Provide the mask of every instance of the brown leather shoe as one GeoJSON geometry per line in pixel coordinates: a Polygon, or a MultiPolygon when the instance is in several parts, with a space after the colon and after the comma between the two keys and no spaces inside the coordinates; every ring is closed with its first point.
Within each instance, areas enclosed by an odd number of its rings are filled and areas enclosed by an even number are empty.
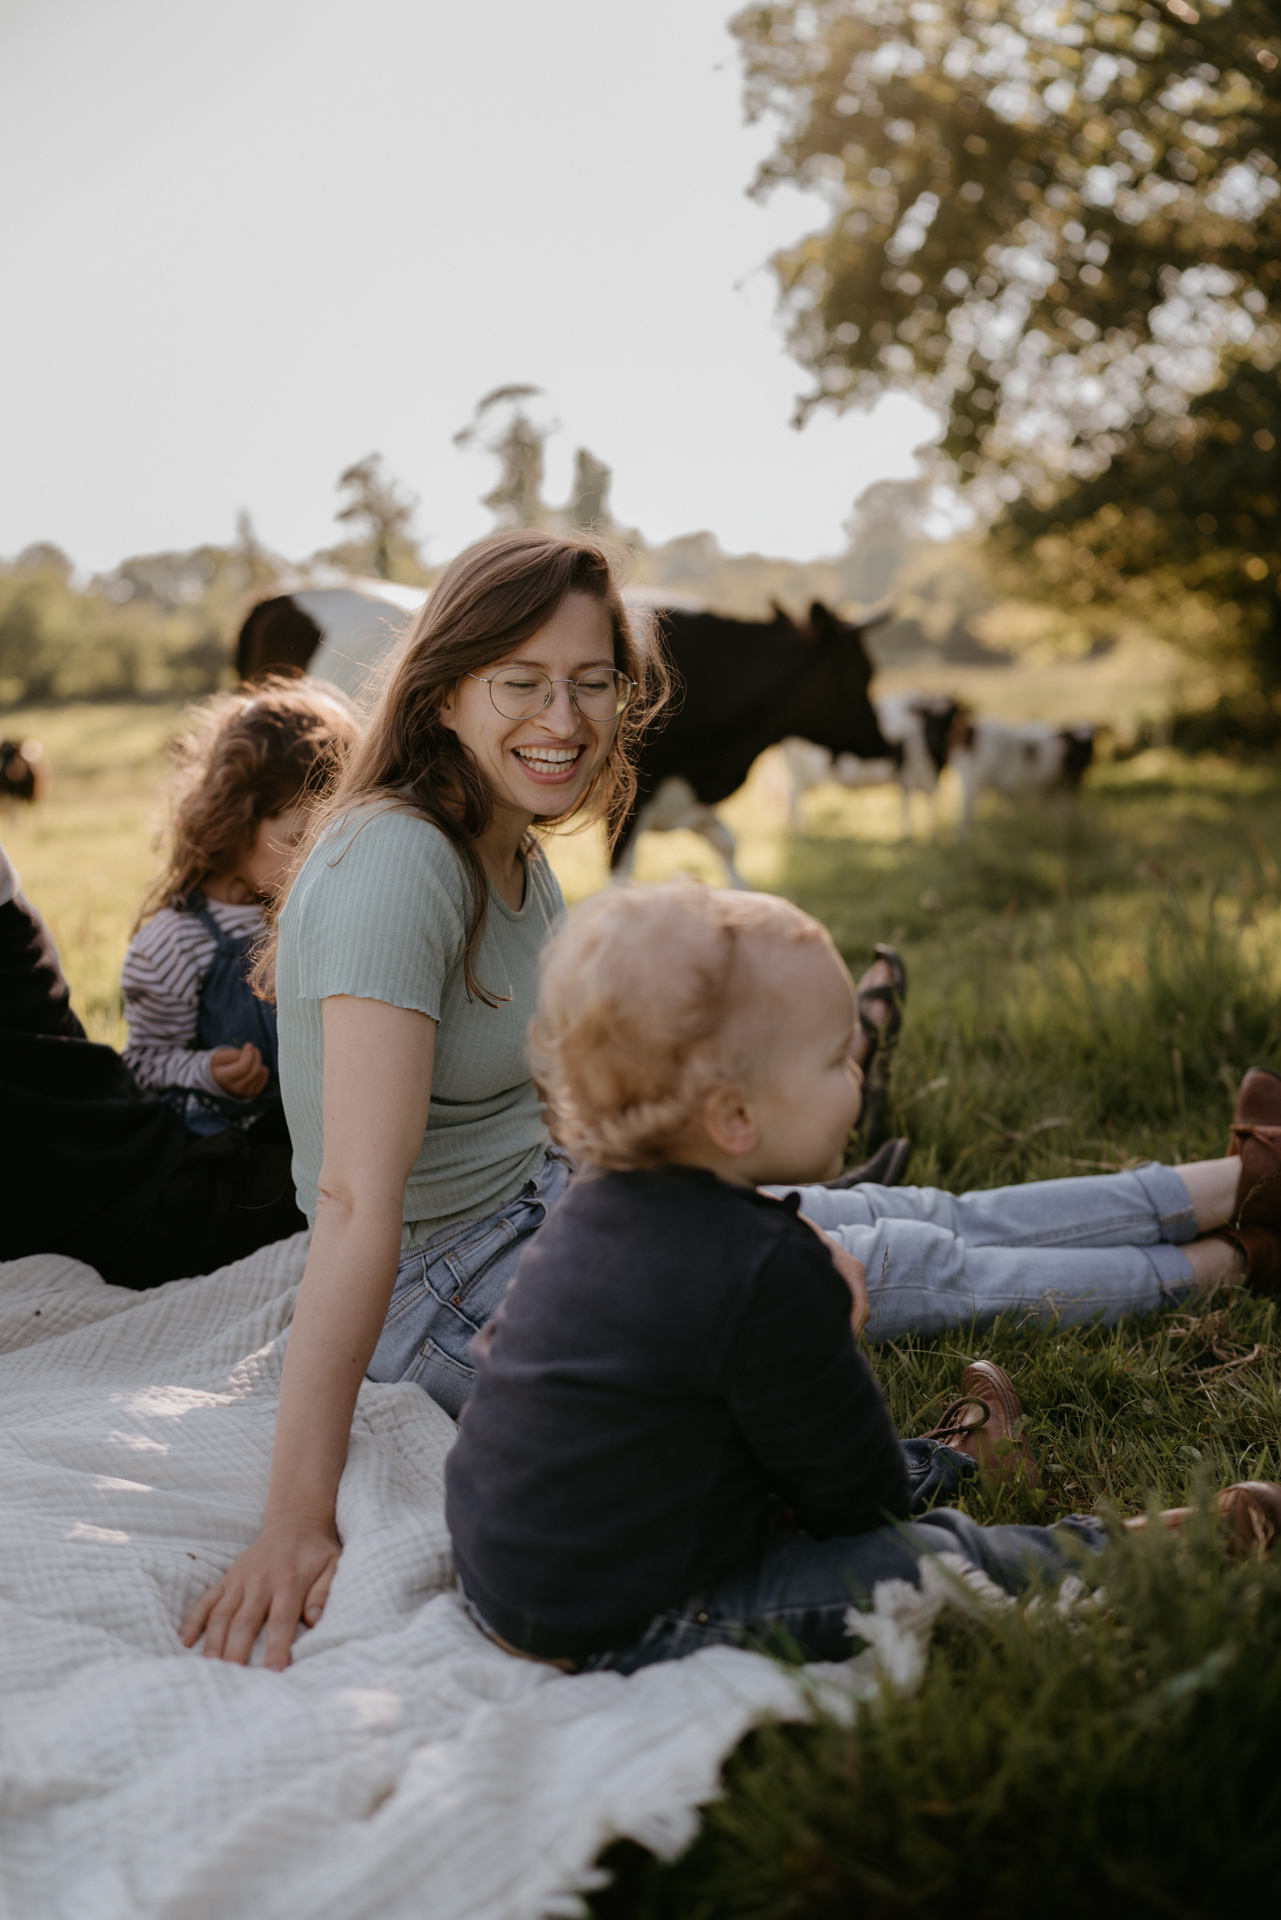
{"type": "MultiPolygon", "coordinates": [[[[1245,1269],[1240,1278],[1247,1282],[1253,1291],[1266,1297],[1281,1294],[1281,1234],[1261,1226],[1227,1226],[1205,1236],[1225,1240],[1234,1246],[1242,1257],[1245,1269]]],[[[1235,1279],[1229,1284],[1238,1284],[1235,1279]]]]}
{"type": "Polygon", "coordinates": [[[1229,1156],[1241,1158],[1242,1168],[1237,1194],[1235,1225],[1281,1228],[1281,1075],[1265,1067],[1253,1067],[1245,1074],[1240,1087],[1230,1134],[1229,1156]]]}
{"type": "Polygon", "coordinates": [[[936,1440],[974,1459],[984,1471],[1007,1478],[1022,1477],[1031,1488],[1038,1486],[1039,1474],[1034,1454],[1023,1435],[1024,1416],[1010,1376],[992,1361],[977,1361],[966,1368],[961,1381],[961,1396],[947,1407],[936,1427],[920,1437],[936,1440]]]}
{"type": "MultiPolygon", "coordinates": [[[[1234,1557],[1248,1552],[1263,1557],[1270,1553],[1281,1532],[1281,1485],[1265,1482],[1244,1482],[1220,1491],[1215,1502],[1223,1530],[1225,1550],[1234,1557]]],[[[1170,1531],[1182,1532],[1195,1509],[1181,1508],[1162,1511],[1158,1517],[1160,1524],[1170,1531]]],[[[1124,1521],[1125,1530],[1146,1531],[1149,1517],[1142,1515],[1124,1521]]]]}

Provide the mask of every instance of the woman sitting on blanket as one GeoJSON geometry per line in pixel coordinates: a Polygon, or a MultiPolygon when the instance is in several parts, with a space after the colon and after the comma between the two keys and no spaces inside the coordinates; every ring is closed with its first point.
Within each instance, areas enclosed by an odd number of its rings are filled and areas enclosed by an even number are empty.
{"type": "MultiPolygon", "coordinates": [[[[595,542],[524,529],[482,541],[448,566],[408,636],[360,747],[310,830],[280,914],[275,964],[281,1079],[299,1201],[315,1228],[285,1361],[271,1478],[261,1535],[187,1617],[184,1640],[243,1663],[267,1623],[267,1664],[284,1668],[298,1623],[319,1620],[341,1550],[334,1510],[361,1380],[414,1381],[457,1416],[475,1380],[469,1344],[503,1299],[523,1247],[564,1193],[573,1166],[548,1135],[525,1053],[542,949],[564,914],[560,890],[531,830],[540,821],[623,816],[635,789],[629,749],[658,700],[660,664],[639,652],[605,554],[595,542]]],[[[1146,1310],[1231,1278],[1242,1255],[1222,1238],[1187,1243],[1233,1217],[1242,1162],[1234,1160],[955,1196],[911,1189],[805,1187],[803,1209],[868,1268],[875,1335],[969,1323],[1052,1300],[1068,1318],[1146,1310]]]]}

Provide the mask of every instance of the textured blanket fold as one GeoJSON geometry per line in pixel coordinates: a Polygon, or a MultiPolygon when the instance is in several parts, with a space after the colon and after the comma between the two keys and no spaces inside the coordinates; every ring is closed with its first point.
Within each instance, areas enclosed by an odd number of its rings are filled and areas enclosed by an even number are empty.
{"type": "MultiPolygon", "coordinates": [[[[0,1912],[6,1920],[517,1920],[581,1911],[573,1890],[592,1884],[591,1861],[612,1838],[630,1836],[670,1857],[689,1842],[728,1748],[758,1720],[809,1712],[814,1686],[753,1654],[720,1648],[625,1679],[611,1673],[574,1678],[504,1655],[477,1632],[457,1600],[443,1515],[442,1467],[455,1427],[415,1385],[363,1388],[338,1505],[344,1552],[322,1623],[299,1637],[287,1675],[214,1663],[181,1649],[177,1630],[187,1608],[255,1535],[265,1496],[282,1354],[307,1240],[301,1234],[218,1273],[138,1294],[106,1286],[87,1267],[50,1255],[0,1265],[0,1912]]],[[[879,1671],[871,1653],[826,1675],[846,1696],[873,1691],[879,1671]]],[[[882,1619],[881,1635],[922,1644],[929,1618],[909,1608],[901,1627],[882,1619]]]]}

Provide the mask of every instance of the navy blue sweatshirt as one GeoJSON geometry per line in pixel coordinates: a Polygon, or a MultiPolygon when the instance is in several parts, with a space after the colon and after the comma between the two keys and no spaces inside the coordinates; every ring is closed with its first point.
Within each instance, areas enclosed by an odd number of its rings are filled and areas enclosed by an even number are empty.
{"type": "Polygon", "coordinates": [[[540,1655],[574,1657],[627,1644],[661,1610],[681,1606],[753,1557],[786,1505],[800,1528],[819,1538],[865,1531],[908,1514],[909,1490],[902,1454],[885,1402],[850,1329],[851,1297],[823,1245],[787,1206],[693,1168],[581,1175],[524,1253],[446,1467],[446,1511],[461,1583],[492,1627],[512,1644],[540,1655]]]}

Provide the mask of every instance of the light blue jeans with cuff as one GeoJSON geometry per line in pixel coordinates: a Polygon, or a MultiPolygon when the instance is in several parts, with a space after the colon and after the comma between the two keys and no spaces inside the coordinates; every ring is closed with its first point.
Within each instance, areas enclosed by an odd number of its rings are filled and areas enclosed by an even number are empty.
{"type": "Polygon", "coordinates": [[[865,1337],[888,1342],[913,1333],[928,1336],[959,1326],[987,1326],[1000,1314],[1059,1318],[1067,1324],[1096,1318],[1104,1323],[1180,1304],[1196,1289],[1192,1268],[1180,1246],[1198,1236],[1191,1198],[1176,1170],[1151,1163],[1116,1175],[1064,1178],[956,1195],[933,1189],[864,1185],[849,1189],[771,1187],[772,1193],[800,1192],[800,1211],[865,1265],[871,1314],[865,1337]]]}
{"type": "Polygon", "coordinates": [[[402,1253],[384,1327],[366,1376],[377,1382],[414,1381],[456,1420],[474,1385],[475,1368],[467,1353],[472,1341],[497,1310],[515,1276],[522,1250],[566,1189],[574,1164],[559,1148],[549,1147],[539,1168],[517,1196],[486,1217],[450,1227],[402,1253]]]}
{"type": "MultiPolygon", "coordinates": [[[[1196,1289],[1190,1262],[1179,1248],[1198,1234],[1192,1204],[1178,1172],[1154,1163],[1123,1174],[1052,1180],[955,1196],[938,1189],[863,1187],[834,1191],[824,1187],[770,1188],[779,1195],[798,1190],[802,1212],[865,1264],[872,1313],[866,1336],[878,1341],[988,1324],[1003,1313],[1107,1322],[1180,1304],[1196,1289]]],[[[471,1342],[495,1313],[516,1273],[523,1247],[564,1194],[574,1167],[566,1154],[550,1146],[536,1174],[516,1197],[483,1219],[456,1225],[402,1253],[386,1321],[367,1374],[377,1382],[414,1381],[456,1419],[475,1384],[471,1342]]]]}

